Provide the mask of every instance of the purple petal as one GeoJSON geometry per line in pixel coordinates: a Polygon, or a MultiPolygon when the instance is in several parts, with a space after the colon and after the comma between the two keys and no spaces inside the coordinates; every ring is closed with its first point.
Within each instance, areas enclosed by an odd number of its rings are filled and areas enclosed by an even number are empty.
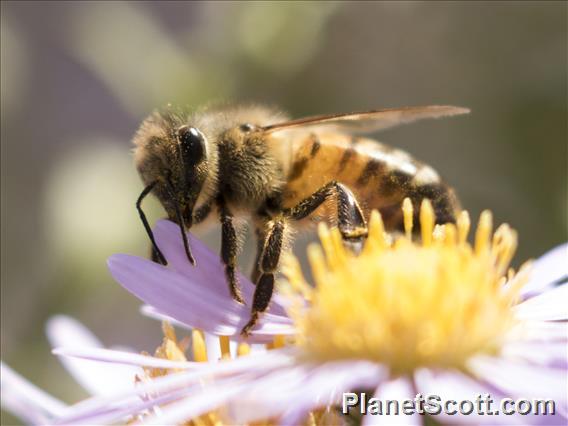
{"type": "Polygon", "coordinates": [[[568,277],[568,242],[551,250],[534,262],[529,282],[521,289],[521,295],[525,298],[529,298],[541,293],[553,285],[568,277]]]}
{"type": "Polygon", "coordinates": [[[502,350],[502,355],[504,358],[522,361],[546,367],[557,368],[562,368],[568,371],[568,352],[566,342],[549,342],[545,343],[539,342],[522,341],[518,342],[507,343],[502,350]]]}
{"type": "Polygon", "coordinates": [[[568,319],[568,285],[554,288],[529,299],[526,300],[513,308],[515,314],[518,319],[527,320],[538,320],[555,321],[568,319]]]}
{"type": "MultiPolygon", "coordinates": [[[[509,396],[486,382],[478,381],[458,371],[422,369],[415,373],[415,381],[417,389],[425,399],[434,396],[441,398],[435,403],[442,408],[447,401],[475,401],[478,396],[490,395],[493,401],[489,408],[485,402],[482,407],[486,412],[488,407],[493,413],[499,410],[499,400],[509,396]]],[[[495,415],[479,414],[475,409],[471,414],[467,415],[458,413],[451,415],[443,412],[432,415],[435,421],[448,424],[499,425],[526,424],[527,420],[523,417],[516,415],[495,415]]],[[[451,405],[450,410],[458,410],[459,406],[451,405]]]]}
{"type": "MultiPolygon", "coordinates": [[[[401,405],[403,400],[415,400],[416,392],[408,378],[402,377],[397,379],[384,382],[378,386],[374,395],[382,404],[389,400],[397,400],[401,405]]],[[[423,425],[423,417],[417,412],[411,415],[403,414],[403,406],[399,406],[399,414],[385,412],[387,406],[383,405],[383,412],[379,415],[374,415],[368,414],[364,416],[363,422],[363,426],[378,425],[423,425]]]]}
{"type": "MultiPolygon", "coordinates": [[[[193,278],[197,282],[212,289],[218,294],[232,301],[224,271],[224,267],[218,254],[214,253],[202,242],[190,233],[188,233],[189,241],[192,252],[196,260],[196,266],[191,265],[187,259],[178,226],[169,220],[161,220],[156,223],[155,231],[156,241],[166,258],[171,269],[187,277],[193,278]]],[[[238,280],[241,286],[243,296],[249,307],[252,301],[255,285],[241,273],[237,272],[238,280]]],[[[288,316],[282,304],[286,302],[276,292],[272,299],[270,311],[273,315],[288,316]]]]}
{"type": "Polygon", "coordinates": [[[546,343],[551,342],[566,342],[568,339],[568,322],[564,321],[528,321],[526,320],[519,323],[511,332],[514,339],[518,339],[520,335],[523,341],[534,342],[542,342],[546,343]]]}
{"type": "MultiPolygon", "coordinates": [[[[93,395],[108,394],[120,389],[131,389],[134,385],[134,376],[142,371],[138,368],[122,365],[106,364],[64,357],[60,359],[65,368],[81,386],[93,395]]],[[[76,320],[66,316],[58,315],[49,319],[46,326],[46,332],[52,347],[63,346],[70,350],[75,349],[83,351],[102,349],[102,344],[89,330],[76,320]]]]}
{"type": "Polygon", "coordinates": [[[102,422],[115,422],[121,420],[127,415],[134,414],[141,409],[160,403],[157,399],[152,403],[144,402],[140,398],[150,395],[157,395],[170,401],[179,398],[192,391],[194,386],[201,386],[201,380],[216,380],[249,371],[256,371],[260,374],[276,368],[283,368],[292,363],[293,359],[288,350],[275,350],[261,355],[251,355],[233,360],[231,362],[211,364],[205,363],[198,369],[173,374],[153,379],[149,382],[140,384],[129,391],[117,392],[113,395],[94,397],[70,407],[68,415],[61,417],[59,423],[64,424],[88,423],[93,424],[98,424],[102,422]]]}
{"type": "MultiPolygon", "coordinates": [[[[212,283],[220,281],[224,282],[224,275],[211,274],[205,282],[203,276],[204,264],[194,276],[188,277],[151,261],[128,255],[114,255],[108,261],[109,268],[114,278],[126,289],[162,313],[190,326],[218,335],[237,335],[251,316],[247,308],[232,300],[227,294],[221,293],[220,285],[203,285],[204,282],[212,283]]],[[[258,326],[253,332],[253,336],[267,339],[275,334],[292,334],[294,329],[289,318],[268,313],[263,316],[258,326]]],[[[194,253],[197,261],[204,263],[203,251],[199,246],[195,246],[194,253]]]]}
{"type": "Polygon", "coordinates": [[[479,356],[471,359],[468,365],[476,375],[512,397],[523,398],[552,398],[560,405],[566,408],[568,383],[567,370],[563,368],[553,368],[534,365],[525,362],[485,356],[479,356]]]}
{"type": "Polygon", "coordinates": [[[159,410],[160,404],[167,404],[179,399],[184,396],[194,388],[191,387],[186,387],[179,389],[173,389],[162,395],[153,395],[133,396],[127,400],[121,400],[117,403],[114,401],[109,401],[95,408],[89,407],[90,400],[86,400],[69,408],[54,424],[59,425],[67,425],[71,426],[80,425],[93,425],[116,424],[117,422],[121,424],[130,423],[137,415],[148,410],[159,410]]]}
{"type": "Polygon", "coordinates": [[[206,389],[201,389],[195,390],[191,394],[180,400],[163,407],[160,412],[145,418],[138,424],[151,425],[159,425],[180,424],[211,411],[225,404],[228,400],[244,390],[246,386],[242,378],[236,379],[223,380],[212,384],[206,385],[206,389]]]}
{"type": "MultiPolygon", "coordinates": [[[[69,348],[55,348],[51,353],[66,358],[76,358],[84,360],[97,361],[96,363],[89,363],[89,365],[94,365],[98,367],[107,363],[116,364],[123,366],[139,366],[172,369],[190,369],[202,366],[202,364],[195,362],[174,361],[150,356],[127,352],[100,348],[85,348],[81,347],[69,348]]],[[[115,386],[111,377],[106,377],[109,379],[106,384],[114,393],[119,387],[115,386]]],[[[130,386],[123,388],[128,389],[134,386],[134,375],[129,382],[130,386]]],[[[137,372],[143,372],[140,369],[136,369],[137,372]]],[[[109,393],[108,391],[102,394],[109,393]]]]}
{"type": "Polygon", "coordinates": [[[238,397],[234,399],[228,409],[232,419],[239,424],[249,423],[272,417],[281,417],[280,423],[286,425],[298,424],[310,411],[317,407],[322,407],[341,402],[342,393],[355,388],[375,387],[386,375],[385,369],[372,361],[342,361],[326,363],[322,365],[302,364],[283,370],[276,371],[264,377],[256,378],[245,391],[241,392],[238,397]]]}
{"type": "Polygon", "coordinates": [[[8,412],[30,424],[43,424],[65,412],[67,406],[62,402],[37,387],[14,371],[2,362],[0,362],[0,380],[1,406],[8,412]]]}
{"type": "Polygon", "coordinates": [[[160,321],[166,321],[175,326],[181,328],[188,330],[192,330],[194,328],[190,326],[162,313],[152,306],[150,305],[142,305],[140,308],[140,313],[145,316],[160,321]]]}

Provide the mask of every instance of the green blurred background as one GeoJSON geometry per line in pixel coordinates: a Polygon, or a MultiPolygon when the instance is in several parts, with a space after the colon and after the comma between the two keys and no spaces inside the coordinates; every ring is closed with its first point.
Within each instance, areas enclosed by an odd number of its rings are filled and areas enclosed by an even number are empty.
{"type": "MultiPolygon", "coordinates": [[[[294,116],[421,104],[454,104],[472,108],[471,116],[412,125],[380,134],[378,139],[405,149],[434,166],[456,189],[474,217],[487,207],[494,212],[497,223],[507,221],[520,232],[520,247],[516,262],[538,255],[567,239],[567,2],[399,2],[291,3],[235,2],[153,3],[1,2],[1,160],[2,184],[1,359],[57,396],[72,402],[84,395],[50,354],[43,330],[45,320],[54,313],[65,313],[83,320],[107,345],[120,344],[151,351],[160,341],[159,324],[138,314],[139,303],[111,280],[104,260],[117,251],[147,255],[147,242],[133,205],[141,187],[132,163],[130,140],[141,120],[154,108],[170,102],[197,106],[210,101],[252,101],[279,106],[294,116]]],[[[217,234],[201,234],[216,251],[219,245],[217,234]]],[[[153,221],[163,215],[155,202],[149,207],[153,221]]],[[[2,412],[3,425],[16,421],[2,412]]],[[[298,243],[296,251],[303,254],[305,242],[298,243]]]]}

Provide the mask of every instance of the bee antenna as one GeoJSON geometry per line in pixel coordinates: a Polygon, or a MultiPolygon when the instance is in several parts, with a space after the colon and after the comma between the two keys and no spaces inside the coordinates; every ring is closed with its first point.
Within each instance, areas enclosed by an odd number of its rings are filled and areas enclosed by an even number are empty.
{"type": "Polygon", "coordinates": [[[186,255],[190,263],[195,266],[196,262],[191,252],[186,232],[183,217],[179,205],[175,202],[175,207],[178,225],[179,225],[182,238],[186,255]]]}
{"type": "Polygon", "coordinates": [[[142,209],[141,204],[144,198],[149,194],[156,184],[158,182],[154,181],[144,188],[144,189],[138,198],[136,203],[136,207],[138,211],[141,220],[152,244],[154,250],[157,255],[158,259],[163,265],[167,265],[167,262],[165,258],[156,243],[152,230],[142,209]]]}

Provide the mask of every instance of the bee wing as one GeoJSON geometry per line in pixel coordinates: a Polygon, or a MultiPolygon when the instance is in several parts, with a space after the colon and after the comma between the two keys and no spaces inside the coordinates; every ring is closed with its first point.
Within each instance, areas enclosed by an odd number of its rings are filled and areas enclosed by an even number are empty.
{"type": "Polygon", "coordinates": [[[392,127],[424,119],[438,118],[466,114],[471,111],[467,108],[452,106],[433,105],[429,106],[423,106],[394,108],[351,113],[347,113],[313,116],[270,125],[263,128],[265,132],[272,133],[280,131],[290,130],[296,128],[331,126],[350,133],[365,133],[383,130],[392,127]]]}

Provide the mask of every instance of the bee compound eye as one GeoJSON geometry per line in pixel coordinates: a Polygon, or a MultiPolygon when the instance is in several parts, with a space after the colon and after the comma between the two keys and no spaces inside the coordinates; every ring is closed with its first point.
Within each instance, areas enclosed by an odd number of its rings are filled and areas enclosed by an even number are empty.
{"type": "Polygon", "coordinates": [[[205,140],[203,135],[200,131],[193,127],[187,126],[181,126],[177,132],[177,136],[182,156],[185,162],[190,164],[194,164],[198,162],[203,158],[205,151],[205,140]]]}

